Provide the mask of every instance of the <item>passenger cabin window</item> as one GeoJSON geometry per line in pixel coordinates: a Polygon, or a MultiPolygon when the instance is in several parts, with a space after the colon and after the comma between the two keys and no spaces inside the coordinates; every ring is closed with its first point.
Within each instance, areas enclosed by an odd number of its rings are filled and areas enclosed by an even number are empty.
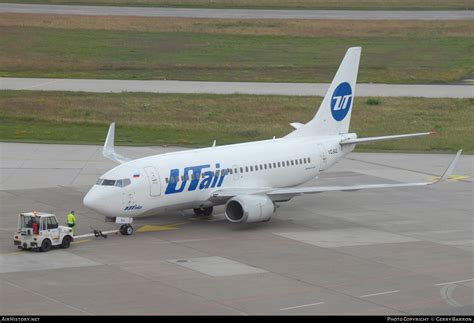
{"type": "Polygon", "coordinates": [[[240,167],[240,173],[243,173],[243,167],[240,167]]]}
{"type": "Polygon", "coordinates": [[[303,164],[302,159],[300,157],[299,162],[301,164],[303,164]]]}
{"type": "Polygon", "coordinates": [[[306,165],[307,161],[305,157],[303,160],[306,165]]]}
{"type": "Polygon", "coordinates": [[[273,168],[277,168],[276,163],[275,161],[273,164],[273,168]]]}
{"type": "Polygon", "coordinates": [[[267,170],[267,164],[264,164],[264,169],[267,170]]]}
{"type": "Polygon", "coordinates": [[[248,166],[245,166],[245,172],[248,172],[249,171],[248,166]]]}
{"type": "Polygon", "coordinates": [[[309,156],[308,159],[308,163],[310,163],[311,162],[309,156]]]}
{"type": "Polygon", "coordinates": [[[294,162],[295,161],[291,160],[291,166],[294,166],[294,162]]]}

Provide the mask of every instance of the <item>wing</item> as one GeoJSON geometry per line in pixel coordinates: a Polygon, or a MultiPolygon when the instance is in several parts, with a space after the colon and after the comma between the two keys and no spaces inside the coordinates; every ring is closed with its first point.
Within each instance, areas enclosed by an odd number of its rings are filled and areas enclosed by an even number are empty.
{"type": "Polygon", "coordinates": [[[115,150],[114,146],[115,128],[115,123],[112,123],[109,128],[105,143],[103,149],[103,156],[113,161],[121,164],[129,161],[133,159],[128,158],[116,153],[115,150]]]}
{"type": "Polygon", "coordinates": [[[271,198],[274,201],[287,201],[294,197],[299,195],[335,191],[353,191],[371,189],[398,188],[420,186],[425,186],[435,184],[445,180],[451,175],[455,167],[462,152],[460,149],[453,160],[449,165],[440,178],[433,181],[427,182],[404,183],[390,184],[375,184],[343,186],[331,186],[309,187],[277,188],[232,188],[224,189],[213,192],[210,200],[219,201],[226,200],[233,197],[233,196],[245,194],[264,194],[271,198]]]}

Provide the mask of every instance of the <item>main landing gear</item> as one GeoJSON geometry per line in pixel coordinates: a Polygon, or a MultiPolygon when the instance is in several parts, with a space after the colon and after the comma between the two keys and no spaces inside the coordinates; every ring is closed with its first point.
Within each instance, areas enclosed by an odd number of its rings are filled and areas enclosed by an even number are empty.
{"type": "Polygon", "coordinates": [[[193,209],[194,212],[196,216],[211,216],[213,212],[213,207],[200,207],[202,208],[197,208],[193,209]]]}

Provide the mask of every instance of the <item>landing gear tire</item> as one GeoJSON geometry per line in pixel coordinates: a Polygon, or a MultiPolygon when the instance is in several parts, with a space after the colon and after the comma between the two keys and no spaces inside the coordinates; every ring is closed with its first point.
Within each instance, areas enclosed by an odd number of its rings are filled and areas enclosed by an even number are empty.
{"type": "Polygon", "coordinates": [[[204,213],[202,209],[200,208],[197,208],[193,209],[195,215],[198,216],[202,216],[204,213]]]}
{"type": "Polygon", "coordinates": [[[211,216],[213,212],[213,207],[208,207],[204,208],[204,216],[211,216]]]}
{"type": "Polygon", "coordinates": [[[197,208],[193,209],[194,212],[196,216],[208,216],[212,215],[213,211],[213,207],[204,207],[202,208],[197,208]]]}
{"type": "Polygon", "coordinates": [[[51,250],[52,244],[50,240],[48,239],[44,239],[41,245],[40,250],[40,251],[45,252],[49,252],[47,251],[51,250]]]}
{"type": "Polygon", "coordinates": [[[119,230],[122,235],[132,235],[134,231],[133,227],[132,226],[128,224],[125,224],[121,226],[119,230]]]}

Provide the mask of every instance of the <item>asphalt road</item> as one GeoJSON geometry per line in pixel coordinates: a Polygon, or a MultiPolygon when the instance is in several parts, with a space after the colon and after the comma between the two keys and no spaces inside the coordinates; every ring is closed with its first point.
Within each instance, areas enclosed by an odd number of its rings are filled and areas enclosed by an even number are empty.
{"type": "Polygon", "coordinates": [[[86,15],[105,15],[128,16],[205,18],[246,19],[333,19],[356,20],[474,20],[474,11],[379,11],[339,10],[276,10],[254,9],[211,9],[177,8],[133,7],[99,6],[57,5],[15,4],[2,3],[0,6],[0,12],[51,14],[86,15]]]}
{"type": "MultiPolygon", "coordinates": [[[[103,217],[81,205],[83,197],[99,176],[116,164],[102,157],[102,146],[0,143],[0,311],[3,315],[56,314],[274,314],[404,315],[409,314],[474,315],[474,253],[472,189],[473,156],[462,155],[455,170],[455,179],[429,187],[350,192],[332,192],[297,197],[279,207],[270,222],[237,226],[225,220],[220,206],[210,218],[194,218],[192,212],[174,213],[134,221],[135,234],[128,237],[112,234],[106,239],[93,238],[78,240],[68,249],[57,249],[47,253],[19,251],[13,244],[12,236],[17,224],[17,212],[33,210],[55,212],[63,225],[68,211],[75,209],[78,221],[77,234],[89,233],[92,227],[103,230],[115,229],[116,225],[104,222],[103,217]]],[[[440,174],[452,159],[452,155],[353,153],[307,185],[341,185],[351,183],[373,183],[427,181],[440,174]]],[[[117,147],[119,153],[134,158],[180,149],[169,147],[117,147]]]]}
{"type": "MultiPolygon", "coordinates": [[[[188,81],[168,81],[154,80],[150,81],[130,80],[67,79],[18,78],[17,78],[0,78],[0,90],[32,90],[55,91],[110,92],[141,92],[164,93],[179,93],[240,94],[269,95],[320,96],[324,96],[330,84],[304,83],[275,83],[253,82],[210,82],[188,81]]],[[[474,98],[474,86],[470,85],[399,85],[377,84],[358,84],[356,90],[357,96],[410,97],[453,98],[474,98]]]]}

